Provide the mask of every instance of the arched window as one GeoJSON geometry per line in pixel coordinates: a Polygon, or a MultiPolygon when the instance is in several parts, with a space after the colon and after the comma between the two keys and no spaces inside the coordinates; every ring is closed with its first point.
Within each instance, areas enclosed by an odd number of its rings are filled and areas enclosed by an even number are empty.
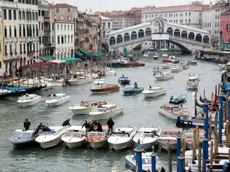
{"type": "Polygon", "coordinates": [[[17,30],[15,25],[14,28],[14,37],[17,37],[17,30]]]}

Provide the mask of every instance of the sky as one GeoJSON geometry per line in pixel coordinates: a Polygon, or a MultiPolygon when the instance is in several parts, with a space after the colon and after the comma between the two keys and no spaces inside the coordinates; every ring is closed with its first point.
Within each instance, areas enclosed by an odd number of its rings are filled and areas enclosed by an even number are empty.
{"type": "MultiPolygon", "coordinates": [[[[53,0],[54,3],[67,3],[78,7],[79,10],[83,12],[87,10],[88,13],[91,9],[92,12],[101,11],[123,10],[128,10],[132,8],[133,7],[137,7],[154,6],[154,5],[158,7],[161,6],[166,6],[187,4],[191,4],[192,0],[147,0],[53,0]]],[[[210,3],[210,0],[203,0],[204,3],[210,3]]]]}

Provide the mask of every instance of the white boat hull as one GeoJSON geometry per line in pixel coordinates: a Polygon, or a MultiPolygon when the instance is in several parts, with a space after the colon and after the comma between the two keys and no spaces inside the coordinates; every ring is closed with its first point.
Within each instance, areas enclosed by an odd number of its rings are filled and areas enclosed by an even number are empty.
{"type": "Polygon", "coordinates": [[[116,75],[116,71],[110,70],[112,71],[105,71],[105,75],[108,76],[115,76],[116,75]]]}
{"type": "Polygon", "coordinates": [[[171,72],[173,73],[177,73],[182,71],[182,69],[180,68],[171,68],[171,72]]]}
{"type": "Polygon", "coordinates": [[[143,92],[143,93],[146,99],[147,98],[152,98],[164,95],[166,94],[166,90],[162,91],[156,92],[147,92],[149,93],[145,92],[147,93],[143,92]]]}
{"type": "Polygon", "coordinates": [[[61,136],[63,135],[60,135],[60,136],[53,140],[45,142],[39,142],[41,143],[37,142],[40,144],[40,147],[43,147],[41,148],[46,149],[57,146],[58,145],[61,143],[61,136]]]}
{"type": "Polygon", "coordinates": [[[198,89],[198,85],[196,84],[188,84],[187,82],[187,89],[194,90],[198,89]]]}
{"type": "Polygon", "coordinates": [[[71,79],[67,81],[72,85],[80,85],[87,84],[93,82],[93,79],[91,78],[88,78],[84,79],[75,79],[71,80],[71,79]]]}
{"type": "Polygon", "coordinates": [[[112,118],[118,116],[123,112],[123,108],[116,108],[118,109],[114,109],[114,110],[99,114],[94,115],[90,115],[91,118],[95,120],[100,120],[112,118]]]}
{"type": "Polygon", "coordinates": [[[70,96],[67,96],[63,98],[58,100],[54,101],[47,100],[46,103],[49,107],[52,107],[61,105],[69,101],[70,96]]]}
{"type": "Polygon", "coordinates": [[[122,143],[117,143],[119,144],[115,143],[110,143],[109,141],[109,147],[117,151],[119,151],[125,149],[129,147],[133,144],[133,142],[132,138],[126,142],[122,143]]]}
{"type": "Polygon", "coordinates": [[[36,104],[41,100],[41,96],[39,97],[38,97],[32,101],[27,102],[29,101],[25,102],[18,102],[19,107],[27,107],[32,106],[36,104]]]}
{"type": "Polygon", "coordinates": [[[162,149],[168,151],[169,150],[169,146],[170,147],[172,151],[178,150],[177,149],[177,143],[170,144],[170,145],[166,143],[160,143],[161,150],[162,149]]]}
{"type": "Polygon", "coordinates": [[[74,148],[82,147],[86,142],[86,140],[80,140],[82,141],[74,142],[68,142],[64,141],[65,146],[71,149],[74,148]]]}
{"type": "Polygon", "coordinates": [[[178,117],[178,115],[172,113],[162,109],[160,109],[159,112],[159,114],[173,120],[176,120],[178,117]]]}
{"type": "Polygon", "coordinates": [[[89,146],[93,148],[93,149],[97,149],[103,147],[107,144],[107,140],[101,140],[103,141],[93,142],[89,142],[89,146]]]}
{"type": "MultiPolygon", "coordinates": [[[[154,141],[146,143],[140,143],[140,145],[143,149],[148,150],[152,150],[152,146],[156,146],[157,144],[157,140],[154,140],[154,141]]],[[[135,147],[137,145],[136,141],[135,143],[135,147]]]]}
{"type": "Polygon", "coordinates": [[[92,107],[84,107],[86,108],[78,109],[71,109],[71,110],[74,115],[87,115],[92,111],[92,107]]]}
{"type": "Polygon", "coordinates": [[[174,78],[174,76],[172,75],[166,75],[168,76],[164,75],[166,76],[155,76],[156,80],[159,81],[169,80],[174,78]]]}

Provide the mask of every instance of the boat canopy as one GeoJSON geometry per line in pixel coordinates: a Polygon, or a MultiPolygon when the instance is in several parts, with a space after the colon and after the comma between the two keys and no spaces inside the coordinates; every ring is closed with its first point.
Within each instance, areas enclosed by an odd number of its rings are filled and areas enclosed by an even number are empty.
{"type": "Polygon", "coordinates": [[[66,62],[72,62],[81,61],[81,59],[79,58],[66,58],[61,60],[64,60],[66,62]]]}
{"type": "Polygon", "coordinates": [[[89,57],[90,56],[92,56],[92,52],[91,54],[88,50],[84,49],[81,49],[80,52],[89,57]]]}
{"type": "Polygon", "coordinates": [[[45,57],[40,59],[45,62],[50,61],[54,59],[53,57],[45,57]]]}
{"type": "Polygon", "coordinates": [[[93,56],[97,57],[101,57],[105,55],[104,54],[103,52],[95,52],[94,51],[93,56]]]}

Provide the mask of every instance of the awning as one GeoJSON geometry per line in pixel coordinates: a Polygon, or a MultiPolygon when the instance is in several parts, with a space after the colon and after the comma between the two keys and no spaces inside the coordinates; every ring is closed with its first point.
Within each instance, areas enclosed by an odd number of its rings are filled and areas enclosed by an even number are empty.
{"type": "Polygon", "coordinates": [[[92,56],[92,52],[91,54],[88,50],[84,49],[83,49],[79,51],[87,56],[92,56]]]}
{"type": "Polygon", "coordinates": [[[99,57],[104,56],[104,53],[102,52],[95,52],[94,54],[93,52],[93,56],[99,57]]]}
{"type": "Polygon", "coordinates": [[[45,57],[40,59],[43,60],[45,62],[55,59],[52,57],[45,57]]]}
{"type": "Polygon", "coordinates": [[[79,58],[64,58],[66,59],[61,59],[67,62],[72,62],[81,61],[81,59],[79,58]]]}
{"type": "Polygon", "coordinates": [[[61,60],[52,60],[48,62],[58,63],[57,64],[65,63],[67,61],[61,60]]]}
{"type": "Polygon", "coordinates": [[[31,68],[34,67],[38,67],[51,65],[56,63],[50,62],[41,62],[39,63],[35,63],[24,66],[25,67],[31,68]]]}

